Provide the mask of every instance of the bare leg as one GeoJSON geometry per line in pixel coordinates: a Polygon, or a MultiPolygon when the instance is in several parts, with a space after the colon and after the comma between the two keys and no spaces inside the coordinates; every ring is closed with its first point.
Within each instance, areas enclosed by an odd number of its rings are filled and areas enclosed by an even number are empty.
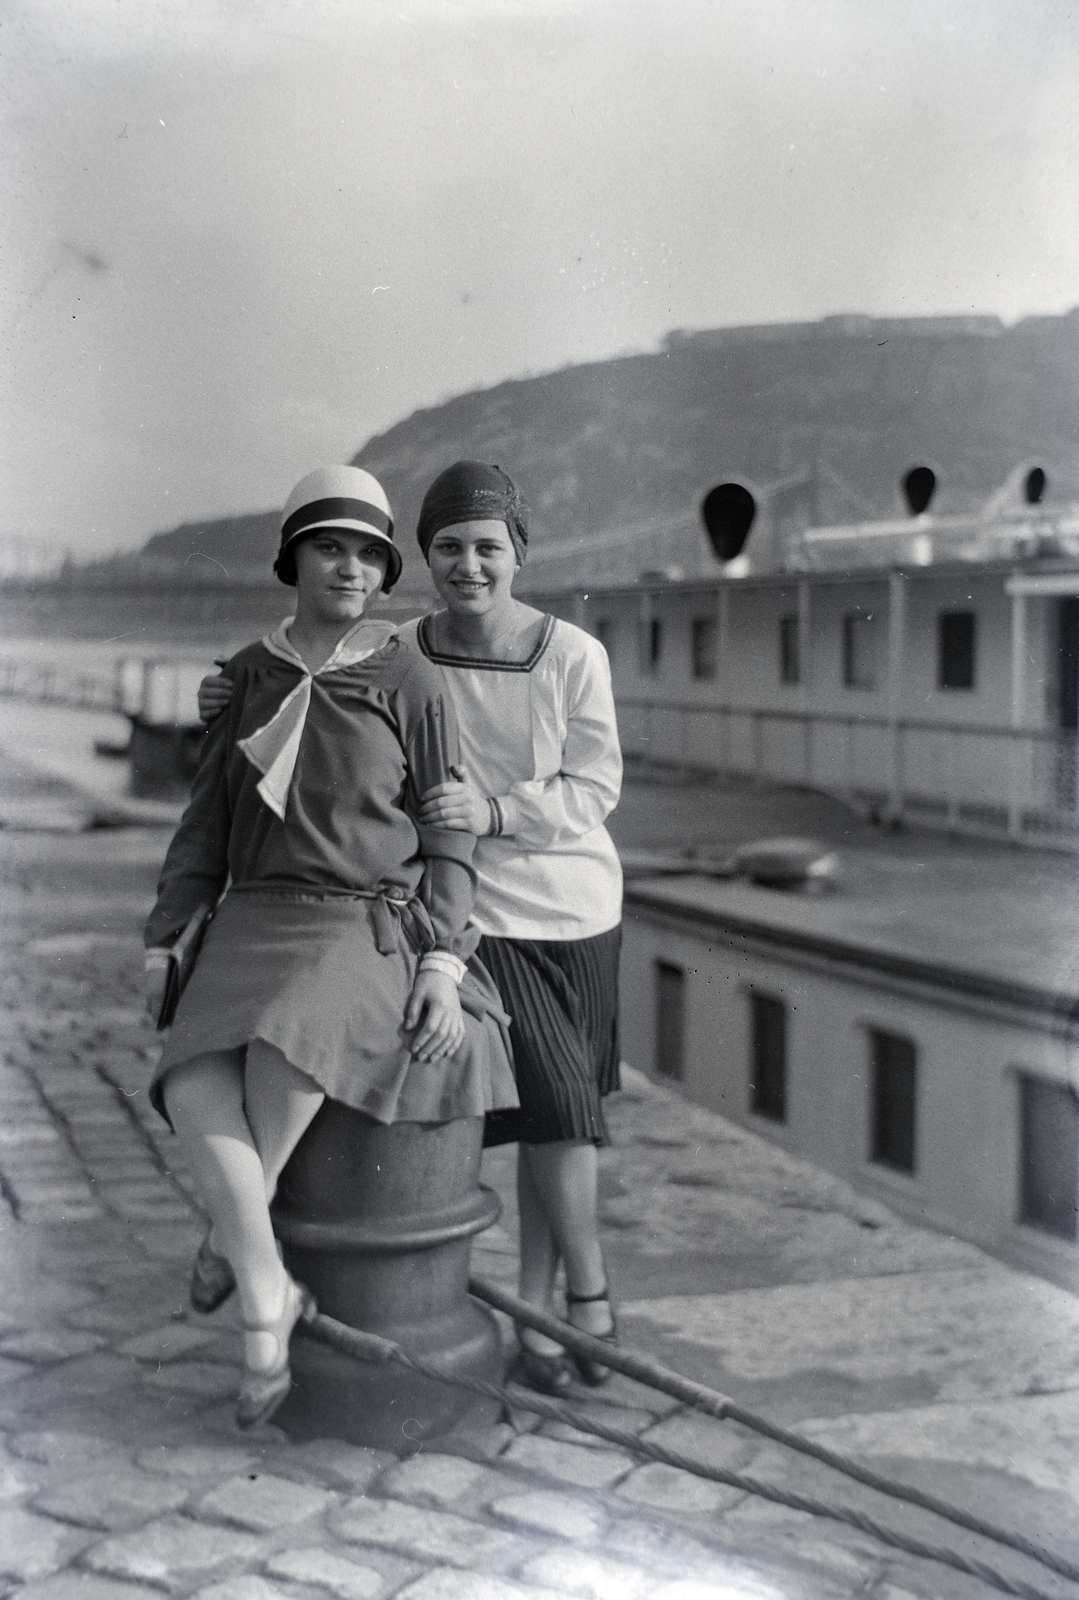
{"type": "MultiPolygon", "coordinates": [[[[519,1293],[522,1299],[544,1311],[553,1312],[553,1293],[559,1258],[559,1251],[540,1196],[533,1181],[529,1153],[534,1148],[521,1144],[519,1148],[517,1171],[520,1253],[519,1293]]],[[[556,1355],[562,1347],[535,1330],[529,1330],[525,1340],[531,1348],[544,1355],[556,1355]]]]}
{"type": "MultiPolygon", "coordinates": [[[[268,1323],[280,1313],[286,1288],[286,1275],[277,1254],[265,1193],[264,1171],[244,1109],[243,1051],[208,1053],[172,1070],[165,1081],[163,1096],[187,1161],[212,1220],[214,1235],[233,1267],[246,1323],[268,1323]]],[[[259,1367],[259,1350],[248,1351],[250,1365],[259,1367]]]]}
{"type": "MultiPolygon", "coordinates": [[[[518,1191],[521,1208],[521,1297],[539,1305],[538,1291],[543,1287],[544,1260],[541,1254],[541,1230],[538,1225],[525,1223],[525,1198],[536,1206],[551,1240],[550,1249],[565,1262],[567,1288],[575,1295],[591,1296],[605,1288],[605,1270],[598,1236],[597,1217],[598,1171],[596,1149],[593,1143],[564,1141],[549,1144],[520,1146],[518,1191]],[[521,1178],[522,1169],[527,1171],[527,1181],[521,1178]]],[[[573,1324],[591,1333],[607,1333],[611,1327],[611,1314],[607,1302],[600,1300],[571,1307],[573,1324]]],[[[549,1309],[556,1261],[550,1266],[545,1308],[549,1309]]]]}
{"type": "Polygon", "coordinates": [[[264,1172],[265,1195],[268,1205],[273,1199],[280,1174],[325,1099],[323,1091],[308,1077],[296,1069],[278,1049],[257,1039],[248,1046],[244,1088],[245,1111],[264,1172]]]}
{"type": "MultiPolygon", "coordinates": [[[[245,1324],[270,1325],[282,1315],[289,1280],[280,1261],[270,1220],[267,1194],[324,1097],[276,1051],[255,1050],[254,1072],[241,1051],[206,1054],[175,1069],[167,1078],[164,1089],[167,1106],[190,1167],[213,1222],[213,1233],[234,1268],[245,1324]],[[252,1126],[266,1145],[271,1167],[269,1181],[252,1126]]],[[[278,1339],[270,1332],[249,1332],[244,1336],[247,1367],[255,1373],[272,1369],[281,1357],[278,1339]]]]}

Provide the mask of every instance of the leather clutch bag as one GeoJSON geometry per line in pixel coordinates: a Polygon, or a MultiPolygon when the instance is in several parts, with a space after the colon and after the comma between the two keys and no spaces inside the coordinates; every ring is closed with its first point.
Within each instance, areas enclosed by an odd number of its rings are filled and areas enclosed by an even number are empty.
{"type": "Polygon", "coordinates": [[[201,903],[168,952],[169,959],[163,996],[155,1027],[160,1031],[171,1025],[180,998],[194,969],[204,936],[212,916],[212,908],[201,903]]]}

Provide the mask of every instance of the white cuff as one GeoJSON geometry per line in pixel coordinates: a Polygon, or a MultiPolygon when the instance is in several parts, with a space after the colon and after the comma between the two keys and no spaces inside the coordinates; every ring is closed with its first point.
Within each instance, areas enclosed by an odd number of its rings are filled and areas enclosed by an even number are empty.
{"type": "Polygon", "coordinates": [[[437,971],[451,977],[456,985],[460,984],[466,972],[466,965],[461,959],[448,951],[436,950],[425,953],[420,959],[419,971],[437,971]]]}
{"type": "Polygon", "coordinates": [[[493,797],[493,804],[497,807],[500,821],[498,836],[510,837],[516,834],[519,820],[519,809],[516,799],[508,794],[503,796],[493,797]]]}
{"type": "Polygon", "coordinates": [[[144,952],[144,968],[145,972],[167,968],[174,958],[171,950],[166,947],[149,947],[144,952]]]}

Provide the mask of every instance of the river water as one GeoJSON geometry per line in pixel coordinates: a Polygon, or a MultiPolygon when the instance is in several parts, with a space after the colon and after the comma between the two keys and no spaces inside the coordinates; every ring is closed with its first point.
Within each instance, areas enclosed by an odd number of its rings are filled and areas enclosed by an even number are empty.
{"type": "MultiPolygon", "coordinates": [[[[185,719],[195,718],[194,690],[200,677],[213,670],[214,658],[224,658],[276,626],[292,609],[293,592],[277,582],[252,588],[65,591],[54,587],[0,588],[0,747],[51,775],[74,781],[105,800],[128,792],[127,762],[99,754],[99,746],[124,747],[129,734],[128,719],[105,709],[85,710],[41,700],[45,689],[60,700],[91,691],[99,706],[110,705],[120,672],[131,686],[140,685],[143,661],[175,664],[185,719]]],[[[372,614],[410,616],[424,609],[426,596],[410,595],[375,604],[372,614]]]]}

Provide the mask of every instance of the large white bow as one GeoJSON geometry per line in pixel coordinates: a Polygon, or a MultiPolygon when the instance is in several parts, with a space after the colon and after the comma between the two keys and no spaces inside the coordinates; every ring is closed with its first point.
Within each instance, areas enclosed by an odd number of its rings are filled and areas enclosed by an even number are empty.
{"type": "Polygon", "coordinates": [[[312,674],[288,637],[288,629],[294,618],[288,617],[262,641],[267,650],[301,669],[303,676],[267,723],[238,743],[244,755],[263,776],[257,787],[265,804],[283,821],[301,740],[311,700],[313,678],[351,666],[380,650],[398,632],[394,625],[386,621],[362,618],[343,636],[329,658],[312,674]]]}

